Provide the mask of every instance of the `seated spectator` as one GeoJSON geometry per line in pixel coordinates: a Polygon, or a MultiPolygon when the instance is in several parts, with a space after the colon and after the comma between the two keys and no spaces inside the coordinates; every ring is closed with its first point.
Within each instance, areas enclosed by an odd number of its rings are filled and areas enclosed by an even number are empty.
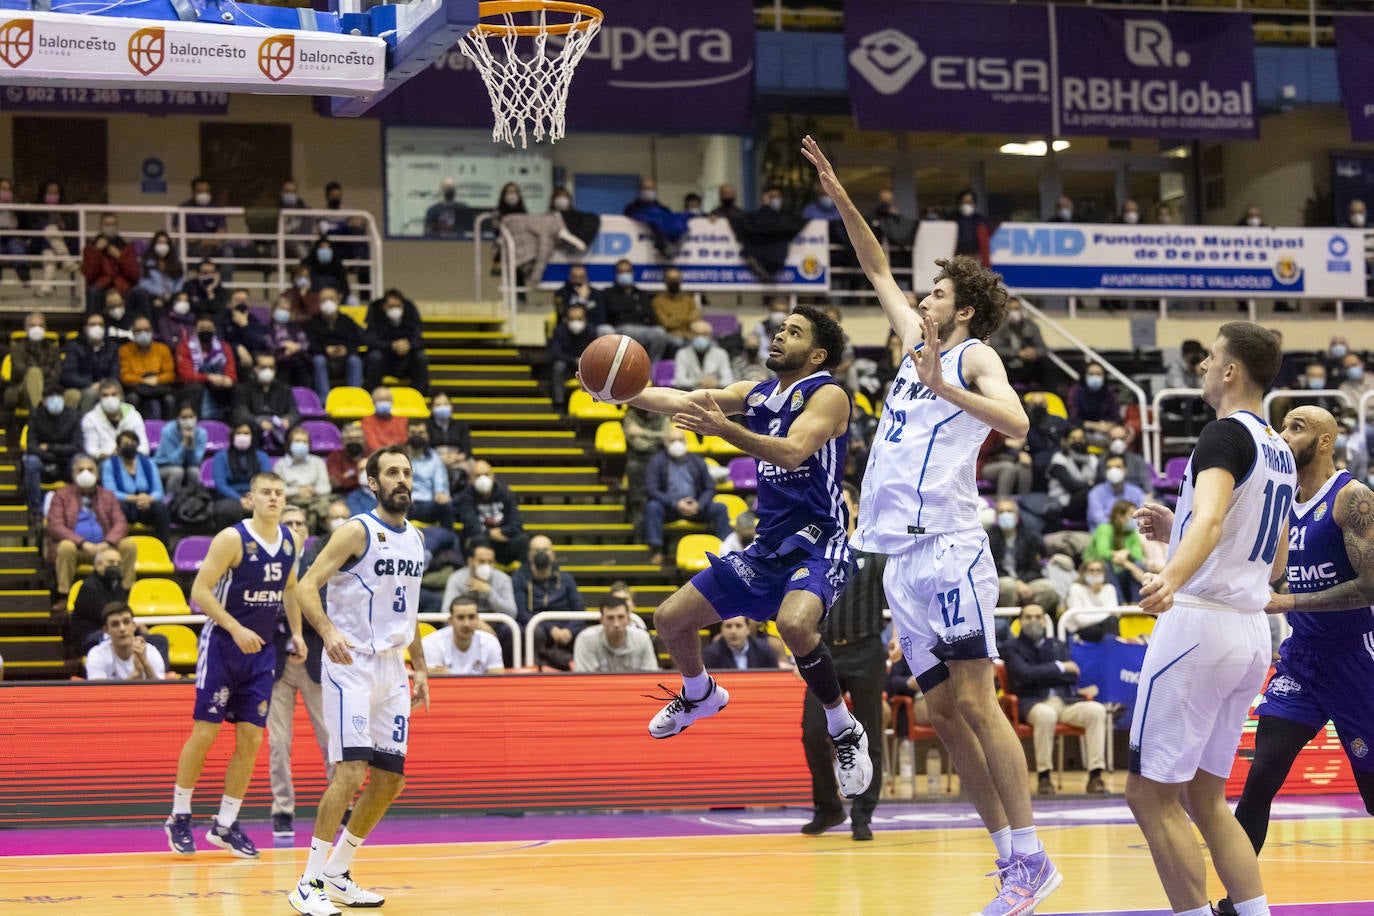
{"type": "MultiPolygon", "coordinates": [[[[322,403],[326,402],[330,389],[338,384],[361,388],[363,381],[363,359],[361,353],[364,342],[363,331],[352,318],[341,313],[337,293],[331,290],[321,295],[318,302],[318,313],[306,321],[304,327],[313,368],[313,386],[322,403]]],[[[299,307],[292,307],[299,314],[299,307]]]]}
{"type": "Polygon", "coordinates": [[[1374,378],[1366,372],[1364,361],[1358,353],[1347,353],[1342,360],[1342,379],[1338,390],[1350,399],[1350,403],[1355,406],[1356,411],[1361,400],[1365,394],[1374,389],[1374,378]]]}
{"type": "Polygon", "coordinates": [[[183,387],[182,404],[193,408],[201,419],[227,419],[234,405],[236,387],[239,377],[236,359],[228,343],[217,335],[214,319],[210,314],[202,313],[196,317],[195,333],[183,339],[177,353],[177,378],[183,387]]]}
{"type": "Polygon", "coordinates": [[[269,456],[257,447],[257,437],[253,426],[248,423],[239,423],[234,426],[229,448],[214,455],[212,462],[215,502],[212,510],[215,529],[221,529],[234,525],[252,512],[250,491],[252,478],[260,472],[268,472],[272,470],[269,456]]]}
{"type": "Polygon", "coordinates": [[[627,603],[623,597],[608,595],[601,605],[599,623],[586,628],[575,638],[573,668],[580,673],[619,673],[657,671],[659,666],[651,638],[646,630],[630,626],[630,611],[627,603]]]}
{"type": "Polygon", "coordinates": [[[106,320],[106,339],[120,345],[133,339],[132,325],[137,313],[126,307],[124,295],[115,288],[105,291],[103,313],[106,320]]]}
{"type": "Polygon", "coordinates": [[[806,222],[795,210],[786,209],[781,188],[772,186],[764,189],[760,208],[730,218],[730,225],[740,246],[743,259],[760,281],[771,281],[784,267],[791,242],[805,228],[806,222]]]}
{"type": "Polygon", "coordinates": [[[1051,460],[1047,471],[1049,508],[1063,520],[1084,521],[1086,517],[1088,494],[1095,481],[1098,458],[1089,453],[1087,437],[1083,430],[1075,427],[1070,429],[1062,441],[1062,447],[1051,460]]]}
{"type": "Polygon", "coordinates": [[[731,534],[722,541],[720,552],[720,556],[743,551],[755,540],[758,520],[757,514],[750,509],[739,513],[733,525],[731,534]]]}
{"type": "Polygon", "coordinates": [[[118,217],[112,213],[104,213],[101,217],[99,234],[87,244],[82,253],[81,270],[86,282],[87,312],[103,311],[106,291],[112,289],[126,295],[140,280],[140,270],[138,254],[134,247],[120,235],[118,217]]]}
{"type": "Polygon", "coordinates": [[[454,446],[442,445],[436,447],[435,451],[447,471],[449,483],[449,490],[451,494],[460,494],[467,488],[471,475],[471,462],[462,450],[454,446]]]}
{"type": "Polygon", "coordinates": [[[1089,776],[1085,790],[1087,794],[1109,794],[1102,779],[1109,723],[1106,707],[1094,700],[1099,691],[1095,685],[1078,685],[1079,667],[1072,661],[1068,646],[1048,633],[1050,624],[1044,608],[1029,603],[1021,610],[1019,635],[1002,644],[1001,653],[1006,662],[1009,691],[1018,696],[1022,720],[1032,727],[1038,780],[1038,794],[1044,796],[1056,794],[1051,779],[1055,726],[1060,723],[1085,730],[1089,776]]]}
{"type": "Polygon", "coordinates": [[[1046,392],[1031,392],[1025,396],[1026,410],[1030,424],[1026,439],[1026,447],[1030,454],[1033,479],[1032,492],[1043,492],[1047,486],[1047,473],[1050,464],[1062,447],[1062,441],[1071,426],[1067,420],[1049,413],[1046,392]]]}
{"type": "Polygon", "coordinates": [[[40,516],[43,497],[42,484],[58,482],[66,477],[72,458],[82,450],[83,441],[80,413],[66,405],[60,384],[50,384],[39,406],[29,414],[27,447],[22,459],[23,478],[30,517],[40,516]]]}
{"type": "Polygon", "coordinates": [[[200,468],[204,461],[208,440],[208,432],[198,422],[195,409],[188,405],[183,405],[179,410],[176,422],[166,423],[163,427],[160,440],[153,459],[169,502],[173,502],[185,485],[198,485],[200,468]]]}
{"type": "Polygon", "coordinates": [[[135,432],[126,430],[117,434],[116,453],[104,459],[102,480],[104,487],[115,494],[128,522],[146,524],[152,527],[154,536],[166,545],[170,532],[170,517],[157,467],[147,454],[139,454],[140,438],[135,432]]]}
{"type": "MultiPolygon", "coordinates": [[[[21,257],[29,253],[29,238],[15,231],[27,228],[26,220],[28,213],[20,213],[8,206],[1,206],[0,211],[0,254],[16,257],[21,257]]],[[[30,266],[26,260],[6,261],[0,264],[0,273],[4,266],[12,266],[21,285],[26,290],[29,286],[31,275],[30,266]]],[[[13,182],[8,178],[0,178],[0,205],[8,205],[16,202],[13,182]]]]}
{"type": "Polygon", "coordinates": [[[657,566],[663,564],[663,527],[665,522],[681,519],[705,523],[711,533],[722,540],[730,534],[728,511],[724,505],[715,501],[715,487],[702,457],[688,453],[684,431],[674,427],[667,433],[665,447],[649,461],[645,474],[646,501],[643,512],[644,537],[653,554],[652,563],[657,566]]]}
{"type": "Polygon", "coordinates": [[[1043,390],[1052,390],[1054,386],[1055,370],[1046,355],[1047,350],[1037,323],[1027,315],[1016,297],[1011,297],[1005,323],[990,336],[987,342],[997,353],[1006,366],[1009,380],[1015,385],[1029,386],[1043,390]]]}
{"type": "MultiPolygon", "coordinates": [[[[1300,380],[1300,387],[1315,391],[1325,391],[1332,387],[1328,377],[1327,369],[1324,363],[1317,361],[1313,361],[1307,365],[1304,379],[1300,380]]],[[[1346,408],[1343,402],[1337,396],[1304,397],[1302,403],[1321,407],[1339,418],[1346,408]]]]}
{"type": "MultiPolygon", "coordinates": [[[[1110,427],[1106,446],[1107,456],[1119,456],[1124,460],[1126,482],[1137,487],[1148,497],[1154,493],[1154,475],[1148,463],[1138,452],[1131,450],[1130,443],[1131,434],[1127,427],[1119,423],[1110,427]]],[[[1106,479],[1107,461],[1099,459],[1098,483],[1106,479]]]]}
{"type": "Polygon", "coordinates": [[[555,549],[549,537],[538,535],[530,540],[528,559],[512,576],[517,621],[524,628],[534,615],[546,611],[582,611],[587,608],[573,576],[558,567],[555,549]]]}
{"type": "Polygon", "coordinates": [[[999,606],[1006,607],[1034,603],[1043,607],[1055,607],[1058,603],[1058,594],[1052,582],[1043,575],[1042,565],[1046,557],[1046,549],[1041,536],[1022,527],[1018,505],[1010,500],[1000,500],[997,504],[997,525],[988,533],[989,548],[999,579],[999,606]]]}
{"type": "Polygon", "coordinates": [[[322,536],[326,538],[350,519],[353,514],[349,509],[346,502],[336,496],[331,501],[327,510],[323,525],[322,536]]]}
{"type": "Polygon", "coordinates": [[[83,335],[69,342],[65,347],[60,380],[66,391],[65,396],[68,404],[79,407],[83,415],[96,403],[102,381],[119,378],[119,345],[107,339],[104,314],[87,315],[83,335]]]}
{"type": "Polygon", "coordinates": [[[958,195],[956,222],[957,228],[955,254],[975,257],[986,267],[990,267],[990,240],[991,234],[986,216],[977,210],[977,198],[975,192],[970,189],[965,189],[958,195]]]}
{"type": "Polygon", "coordinates": [[[478,675],[504,672],[505,668],[500,644],[493,634],[481,628],[477,602],[467,597],[456,598],[450,608],[450,625],[424,637],[421,642],[429,674],[478,675]]]}
{"type": "Polygon", "coordinates": [[[806,205],[801,212],[802,219],[807,221],[816,220],[823,220],[831,223],[842,222],[842,217],[833,199],[824,193],[819,193],[814,200],[806,205]]]}
{"type": "Polygon", "coordinates": [[[1088,494],[1087,522],[1091,529],[1108,522],[1115,504],[1125,500],[1135,508],[1143,504],[1146,494],[1141,488],[1126,479],[1126,469],[1124,457],[1117,455],[1110,455],[1105,462],[1105,480],[1093,486],[1088,494]]]}
{"type": "Polygon", "coordinates": [[[601,216],[598,214],[576,209],[571,193],[566,187],[558,186],[553,189],[550,200],[550,210],[558,213],[562,222],[564,231],[559,233],[560,244],[578,254],[584,252],[594,241],[600,230],[601,216]]]}
{"type": "Polygon", "coordinates": [[[310,342],[302,324],[292,307],[289,297],[279,296],[273,308],[266,330],[267,349],[275,359],[277,373],[288,386],[310,387],[314,382],[314,365],[310,349],[310,342]]]}
{"type": "Polygon", "coordinates": [[[549,389],[550,397],[557,412],[561,414],[565,411],[568,399],[567,381],[574,377],[580,357],[596,337],[596,331],[589,327],[585,308],[579,304],[569,305],[555,326],[546,346],[546,357],[549,368],[549,389]]]}
{"type": "Polygon", "coordinates": [[[1250,204],[1246,206],[1243,214],[1238,220],[1236,226],[1260,227],[1266,225],[1264,221],[1261,208],[1258,205],[1250,204]]]}
{"type": "Polygon", "coordinates": [[[152,322],[146,315],[139,315],[132,322],[132,339],[119,348],[120,375],[129,403],[141,414],[147,418],[162,420],[171,418],[174,411],[173,386],[176,380],[175,366],[171,351],[166,345],[154,339],[152,322]]]}
{"type": "Polygon", "coordinates": [[[241,377],[246,377],[257,355],[270,352],[266,326],[252,311],[249,294],[244,290],[236,290],[231,293],[227,311],[217,324],[220,334],[233,351],[241,377]]]}
{"type": "Polygon", "coordinates": [[[665,438],[671,424],[668,415],[652,413],[630,405],[621,419],[622,430],[626,440],[626,483],[625,494],[627,517],[633,521],[639,520],[644,499],[644,473],[648,463],[661,449],[665,443],[665,438]]]}
{"type": "Polygon", "coordinates": [[[1143,546],[1133,515],[1137,505],[1122,499],[1113,504],[1107,521],[1093,528],[1091,541],[1084,553],[1085,562],[1096,559],[1111,562],[1108,579],[1114,581],[1126,603],[1135,603],[1146,574],[1143,546]]]}
{"type": "MultiPolygon", "coordinates": [[[[768,303],[767,315],[756,324],[751,335],[757,340],[757,352],[760,363],[767,360],[773,339],[782,327],[791,310],[790,306],[786,298],[775,298],[768,303]]],[[[900,340],[896,346],[900,351],[900,340]]],[[[899,364],[901,358],[905,354],[901,354],[898,359],[899,364]]]]}
{"type": "Polygon", "coordinates": [[[89,650],[85,662],[86,680],[160,680],[167,674],[161,654],[137,632],[133,612],[127,603],[113,602],[105,606],[102,612],[104,634],[109,637],[89,650]]]}
{"type": "Polygon", "coordinates": [[[773,373],[766,365],[766,357],[759,357],[759,344],[756,336],[751,334],[744,337],[742,352],[732,358],[731,363],[733,373],[736,380],[757,382],[766,380],[773,377],[773,373]]]}
{"type": "Polygon", "coordinates": [[[990,452],[982,467],[982,478],[992,484],[999,500],[1008,499],[1014,495],[1021,496],[1031,492],[1033,481],[1032,457],[1027,447],[1027,439],[1004,439],[990,452]]]}
{"type": "Polygon", "coordinates": [[[424,346],[422,319],[416,306],[397,289],[390,289],[380,298],[371,303],[367,312],[365,339],[368,350],[365,362],[365,386],[374,389],[382,384],[384,376],[391,376],[402,380],[418,390],[425,391],[429,389],[429,368],[424,346]]]}
{"type": "MultiPolygon", "coordinates": [[[[309,235],[315,230],[311,218],[298,215],[288,215],[286,211],[310,209],[309,205],[300,198],[298,186],[294,179],[289,178],[283,181],[278,198],[279,214],[282,219],[284,233],[291,236],[309,235]]],[[[306,244],[302,241],[292,241],[287,242],[287,250],[294,253],[297,258],[306,254],[306,244]]]]}
{"type": "Polygon", "coordinates": [[[405,442],[407,433],[407,418],[393,416],[394,397],[390,388],[384,385],[379,385],[371,392],[375,413],[360,420],[365,439],[367,454],[391,445],[401,445],[405,442]]]}
{"type": "Polygon", "coordinates": [[[145,455],[150,453],[144,420],[140,413],[124,400],[122,385],[112,377],[99,385],[99,402],[83,415],[81,422],[83,445],[83,451],[99,462],[116,453],[118,434],[127,431],[133,433],[137,440],[137,451],[145,455]]]}
{"type": "Polygon", "coordinates": [[[43,400],[45,388],[61,381],[62,356],[58,341],[48,339],[45,315],[37,310],[26,315],[24,338],[10,343],[11,374],[4,393],[4,408],[11,411],[18,408],[36,411],[43,400]]]}
{"type": "MultiPolygon", "coordinates": [[[[280,293],[291,300],[293,313],[310,317],[317,315],[324,298],[324,291],[317,292],[311,288],[311,278],[309,268],[303,264],[299,264],[293,269],[291,285],[280,293]]],[[[337,290],[329,289],[328,294],[338,305],[343,299],[337,290]]]]}
{"type": "Polygon", "coordinates": [[[1344,335],[1334,335],[1329,339],[1328,348],[1323,358],[1326,369],[1327,380],[1335,387],[1344,380],[1344,359],[1350,352],[1348,340],[1344,335]]]}
{"type": "Polygon", "coordinates": [[[1081,383],[1074,386],[1068,398],[1068,410],[1071,422],[1083,428],[1091,445],[1105,445],[1111,428],[1119,423],[1121,418],[1120,409],[1110,386],[1106,384],[1106,372],[1098,363],[1089,363],[1086,368],[1081,383]]]}
{"type": "Polygon", "coordinates": [[[641,178],[638,196],[623,209],[624,215],[641,223],[648,229],[655,249],[665,260],[673,260],[677,255],[688,229],[689,214],[675,213],[658,201],[656,183],[651,178],[641,178]]]}
{"type": "Polygon", "coordinates": [[[112,603],[127,603],[130,586],[125,584],[120,550],[107,546],[98,551],[92,559],[92,572],[81,582],[72,608],[63,628],[67,656],[74,658],[86,654],[92,647],[101,642],[103,635],[103,609],[112,603]]]}
{"type": "Polygon", "coordinates": [[[869,223],[879,240],[893,246],[904,247],[911,245],[917,226],[917,220],[903,216],[895,202],[895,197],[891,188],[881,188],[878,193],[876,204],[868,216],[869,223]]]}
{"type": "Polygon", "coordinates": [[[440,606],[451,608],[456,600],[464,598],[474,601],[480,613],[503,613],[515,618],[517,611],[511,577],[495,566],[496,555],[489,545],[479,543],[469,550],[467,564],[453,573],[446,584],[440,606]]]}
{"type": "Polygon", "coordinates": [[[633,264],[627,260],[620,260],[615,267],[615,284],[603,292],[607,321],[616,332],[631,337],[643,346],[652,362],[660,361],[664,356],[670,343],[676,343],[661,325],[649,296],[636,286],[633,264]]]}
{"type": "Polygon", "coordinates": [[[287,437],[287,454],[275,462],[272,469],[284,480],[286,500],[292,505],[301,508],[305,513],[308,530],[313,534],[321,533],[323,520],[333,500],[330,478],[324,460],[311,452],[311,439],[309,430],[297,425],[291,429],[287,437]]]}
{"type": "MultiPolygon", "coordinates": [[[[1080,569],[1078,579],[1070,585],[1064,604],[1064,610],[1080,611],[1097,608],[1112,609],[1122,606],[1122,597],[1117,588],[1106,576],[1106,565],[1102,559],[1086,559],[1080,569]]],[[[1065,630],[1085,642],[1098,642],[1107,637],[1119,636],[1119,616],[1104,612],[1100,614],[1077,614],[1067,617],[1064,622],[1065,630]]]]}
{"type": "Polygon", "coordinates": [[[729,356],[713,339],[713,328],[707,321],[699,319],[690,324],[690,345],[679,348],[675,355],[673,386],[688,390],[700,388],[721,388],[732,384],[735,380],[729,356]]]}
{"type": "Polygon", "coordinates": [[[1152,216],[1152,222],[1157,225],[1168,225],[1174,223],[1174,216],[1172,207],[1167,202],[1160,202],[1155,206],[1152,216]]]}
{"type": "Polygon", "coordinates": [[[189,296],[183,292],[178,292],[172,296],[166,308],[155,311],[155,337],[170,348],[175,353],[180,347],[182,341],[195,334],[196,317],[192,310],[189,296]]]}
{"type": "MultiPolygon", "coordinates": [[[[191,239],[187,245],[188,255],[206,259],[213,257],[232,259],[235,254],[234,245],[224,239],[217,239],[212,236],[227,234],[227,216],[220,213],[190,213],[185,215],[185,232],[205,237],[191,239]]],[[[179,205],[183,208],[209,209],[215,207],[212,184],[202,176],[195,176],[192,181],[192,197],[179,205]]],[[[231,265],[226,262],[224,271],[226,281],[230,280],[231,265]]]]}
{"type": "Polygon", "coordinates": [[[160,311],[171,302],[174,296],[181,290],[185,271],[166,231],[159,230],[154,235],[141,263],[141,277],[131,298],[136,297],[153,310],[160,311]]]}
{"type": "Polygon", "coordinates": [[[190,301],[192,310],[197,313],[207,312],[217,318],[224,315],[228,309],[232,291],[226,286],[227,276],[222,275],[219,266],[208,259],[199,261],[194,276],[188,276],[181,288],[181,292],[185,293],[190,301]]]}
{"type": "Polygon", "coordinates": [[[346,425],[341,432],[341,447],[327,455],[325,461],[332,492],[337,498],[345,500],[348,506],[350,515],[367,511],[376,501],[367,488],[362,486],[360,476],[368,454],[365,443],[365,437],[361,424],[355,421],[346,425]]]}
{"type": "Polygon", "coordinates": [[[406,444],[412,467],[412,503],[408,518],[419,521],[433,523],[434,527],[422,530],[427,549],[437,553],[454,546],[457,540],[453,532],[456,519],[447,469],[429,443],[428,422],[423,418],[409,418],[407,422],[407,435],[406,444]]]}
{"type": "Polygon", "coordinates": [[[136,545],[128,536],[128,522],[113,492],[100,486],[96,460],[81,453],[72,460],[72,484],[54,490],[47,512],[47,562],[54,564],[56,580],[56,607],[65,608],[81,559],[92,560],[102,548],[114,547],[119,553],[125,588],[131,588],[135,578],[136,545]]]}
{"type": "Polygon", "coordinates": [[[342,245],[336,246],[327,235],[321,235],[313,244],[301,263],[309,270],[311,289],[318,292],[328,289],[336,290],[343,300],[348,300],[350,289],[347,272],[343,262],[346,254],[342,245]]]}
{"type": "Polygon", "coordinates": [[[466,464],[472,452],[471,434],[470,428],[466,422],[454,418],[451,399],[447,392],[441,390],[433,393],[431,400],[431,410],[428,426],[430,444],[437,449],[448,448],[456,450],[455,458],[466,464]]]}
{"type": "Polygon", "coordinates": [[[245,381],[237,387],[235,406],[230,418],[235,425],[250,424],[256,429],[260,446],[272,454],[281,454],[285,449],[286,432],[300,423],[299,406],[290,387],[277,376],[275,359],[269,352],[255,356],[252,381],[245,381]]]}
{"type": "Polygon", "coordinates": [[[599,334],[606,333],[601,326],[607,326],[607,314],[602,291],[591,287],[588,281],[586,267],[581,264],[574,264],[569,267],[568,281],[554,293],[554,302],[557,315],[562,318],[570,306],[577,305],[584,307],[587,324],[599,334]]]}
{"type": "Polygon", "coordinates": [[[702,318],[702,311],[695,295],[682,291],[682,279],[680,269],[669,266],[664,272],[665,290],[652,297],[651,304],[656,320],[656,324],[664,330],[674,345],[681,346],[690,338],[692,323],[702,318]]]}
{"type": "Polygon", "coordinates": [[[776,655],[766,639],[755,635],[755,626],[749,618],[741,616],[724,619],[721,624],[720,636],[705,647],[702,653],[703,664],[708,670],[721,669],[775,669],[779,667],[776,655]]]}
{"type": "Polygon", "coordinates": [[[478,459],[473,465],[471,483],[458,499],[456,513],[461,524],[465,552],[470,552],[471,545],[486,542],[494,549],[497,562],[507,564],[524,560],[528,554],[529,536],[525,533],[517,499],[509,487],[495,478],[490,463],[478,459]]]}

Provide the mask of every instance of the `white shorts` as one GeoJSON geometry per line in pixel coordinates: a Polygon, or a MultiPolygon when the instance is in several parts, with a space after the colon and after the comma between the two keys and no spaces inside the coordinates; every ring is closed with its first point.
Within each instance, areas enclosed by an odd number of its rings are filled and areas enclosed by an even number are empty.
{"type": "Polygon", "coordinates": [[[923,690],[930,690],[948,677],[947,661],[997,658],[994,615],[1000,591],[986,533],[979,528],[918,538],[911,548],[888,557],[884,575],[884,587],[902,652],[923,690]]]}
{"type": "Polygon", "coordinates": [[[328,735],[328,763],[362,759],[381,769],[403,774],[411,709],[409,679],[404,665],[404,649],[392,649],[370,656],[354,651],[352,665],[339,665],[331,662],[327,655],[322,658],[323,717],[328,735]]]}
{"type": "Polygon", "coordinates": [[[1199,769],[1224,779],[1229,776],[1246,719],[1262,689],[1272,658],[1269,628],[1265,614],[1256,610],[1239,611],[1189,596],[1176,596],[1173,608],[1159,618],[1152,633],[1140,675],[1130,737],[1130,771],[1160,783],[1176,784],[1191,781],[1199,769]]]}

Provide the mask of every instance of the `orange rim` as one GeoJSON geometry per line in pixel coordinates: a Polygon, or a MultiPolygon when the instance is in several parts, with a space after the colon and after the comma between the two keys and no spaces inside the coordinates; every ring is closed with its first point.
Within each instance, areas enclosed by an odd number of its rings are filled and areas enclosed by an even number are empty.
{"type": "Polygon", "coordinates": [[[484,0],[479,5],[479,17],[483,19],[524,12],[552,12],[583,15],[582,20],[559,23],[548,23],[542,26],[531,25],[519,26],[480,22],[472,30],[487,35],[505,35],[532,36],[542,34],[567,34],[574,30],[586,30],[593,21],[599,23],[603,16],[602,11],[592,6],[567,0],[484,0]]]}

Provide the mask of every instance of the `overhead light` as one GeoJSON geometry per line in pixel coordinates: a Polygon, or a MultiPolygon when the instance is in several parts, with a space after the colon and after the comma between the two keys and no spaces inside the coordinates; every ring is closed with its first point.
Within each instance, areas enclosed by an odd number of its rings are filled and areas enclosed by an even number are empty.
{"type": "MultiPolygon", "coordinates": [[[[1025,142],[1010,142],[1002,145],[999,149],[1002,154],[1025,156],[1045,156],[1047,152],[1047,144],[1042,140],[1025,142]]],[[[1058,152],[1066,150],[1070,147],[1070,142],[1065,140],[1055,140],[1053,144],[1053,151],[1058,152]]]]}

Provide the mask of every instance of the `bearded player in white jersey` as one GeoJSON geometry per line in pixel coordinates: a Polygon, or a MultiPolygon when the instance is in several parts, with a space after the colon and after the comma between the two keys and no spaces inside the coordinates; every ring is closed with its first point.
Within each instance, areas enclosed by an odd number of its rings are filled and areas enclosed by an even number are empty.
{"type": "Polygon", "coordinates": [[[1201,365],[1203,397],[1219,418],[1205,427],[1189,460],[1175,511],[1150,503],[1135,512],[1141,535],[1170,545],[1167,564],[1141,588],[1140,609],[1162,615],[1153,631],[1141,672],[1133,714],[1127,800],[1145,836],[1173,912],[1190,916],[1210,916],[1205,863],[1188,818],[1203,835],[1216,869],[1239,916],[1269,914],[1254,848],[1225,801],[1225,786],[1250,706],[1263,686],[1272,656],[1265,607],[1269,599],[1268,583],[1286,574],[1290,509],[1297,487],[1296,462],[1286,442],[1260,416],[1263,398],[1280,368],[1282,353],[1275,335],[1258,325],[1240,321],[1224,324],[1201,365]]]}
{"type": "Polygon", "coordinates": [[[847,194],[816,142],[807,136],[802,152],[816,167],[823,191],[837,203],[856,254],[907,354],[888,393],[863,484],[855,548],[889,555],[883,582],[902,650],[927,699],[931,720],[996,847],[1000,894],[981,911],[988,916],[1030,914],[1063,880],[1036,836],[1022,747],[996,698],[993,664],[997,654],[993,616],[999,589],[986,535],[979,523],[975,468],[978,451],[992,428],[1013,439],[1026,436],[1029,422],[996,352],[981,342],[1005,321],[1009,297],[998,276],[967,256],[936,261],[941,270],[931,293],[913,308],[894,279],[879,242],[847,194]]]}
{"type": "Polygon", "coordinates": [[[295,590],[303,614],[323,639],[322,678],[324,718],[328,732],[329,762],[335,764],[334,775],[318,806],[306,871],[287,899],[295,911],[312,916],[340,916],[335,901],[351,907],[380,907],[385,899],[356,885],[349,871],[355,852],[402,790],[411,709],[429,706],[426,664],[417,629],[419,591],[425,563],[423,539],[405,517],[411,505],[412,467],[405,448],[394,446],[375,451],[366,464],[366,483],[379,501],[375,509],[351,519],[334,532],[295,590]],[[360,789],[364,789],[336,846],[332,845],[346,809],[360,789]],[[404,663],[408,647],[414,671],[412,691],[404,663]],[[320,589],[327,585],[328,614],[321,605],[320,589]]]}

